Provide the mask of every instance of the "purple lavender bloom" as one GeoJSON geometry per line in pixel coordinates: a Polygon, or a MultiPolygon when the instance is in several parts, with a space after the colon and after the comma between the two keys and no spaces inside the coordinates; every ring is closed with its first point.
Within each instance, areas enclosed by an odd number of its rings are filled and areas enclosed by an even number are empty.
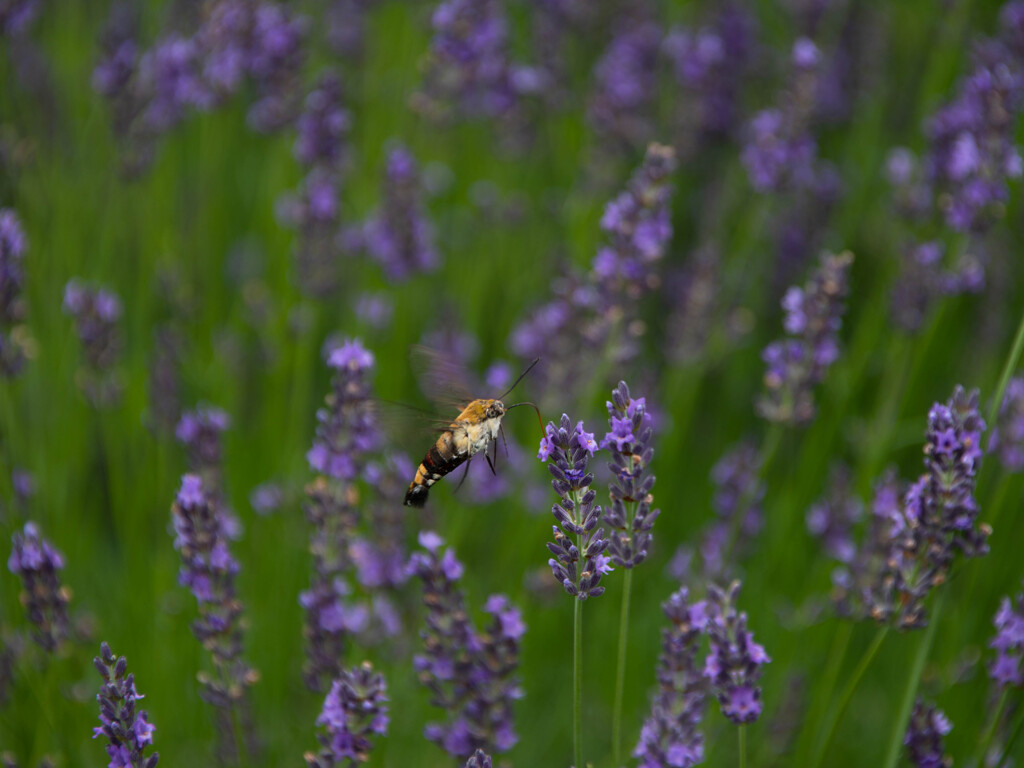
{"type": "Polygon", "coordinates": [[[485,632],[478,632],[468,614],[463,593],[458,586],[464,570],[450,547],[441,555],[443,540],[430,531],[419,534],[424,551],[413,553],[408,569],[422,581],[424,590],[423,602],[427,608],[426,627],[421,633],[427,652],[413,658],[421,682],[431,692],[431,703],[448,712],[446,723],[428,723],[424,735],[453,756],[464,759],[481,749],[490,753],[508,751],[518,740],[513,724],[512,703],[523,696],[517,677],[520,640],[525,631],[520,612],[502,595],[491,595],[484,610],[492,614],[492,620],[485,632]]]}
{"type": "Polygon", "coordinates": [[[382,187],[382,203],[380,208],[366,223],[363,230],[363,242],[371,257],[377,261],[392,282],[402,282],[417,273],[434,271],[438,266],[440,260],[435,246],[433,228],[425,212],[422,183],[416,161],[406,148],[399,146],[391,150],[388,157],[382,187]]]}
{"type": "Polygon", "coordinates": [[[332,50],[342,59],[357,60],[361,58],[364,52],[366,33],[366,14],[373,5],[373,0],[329,0],[324,12],[324,21],[326,25],[325,37],[332,50]]]}
{"type": "Polygon", "coordinates": [[[106,750],[110,759],[109,768],[155,768],[159,759],[158,752],[146,757],[145,750],[152,745],[155,728],[148,720],[148,713],[144,710],[137,710],[137,702],[144,697],[136,691],[133,674],[127,674],[127,662],[125,658],[115,656],[107,643],[103,642],[100,647],[100,655],[94,658],[93,662],[104,681],[97,696],[100,712],[99,717],[101,725],[94,728],[93,738],[104,737],[108,740],[106,750]]]}
{"type": "Polygon", "coordinates": [[[492,758],[487,753],[480,749],[477,749],[469,758],[466,763],[465,768],[493,768],[492,758]]]}
{"type": "Polygon", "coordinates": [[[608,464],[613,476],[609,487],[610,505],[605,514],[605,520],[611,530],[608,549],[612,562],[621,567],[633,568],[646,558],[650,544],[652,528],[660,510],[650,510],[653,499],[651,492],[656,478],[647,471],[653,456],[651,416],[647,415],[645,398],[631,398],[626,382],[620,381],[618,387],[612,391],[612,400],[605,403],[609,413],[610,432],[605,435],[599,446],[612,452],[612,462],[608,464]]]}
{"type": "Polygon", "coordinates": [[[434,36],[425,65],[425,83],[419,100],[426,111],[436,117],[452,113],[462,117],[497,117],[507,113],[516,105],[519,95],[516,79],[516,69],[509,60],[507,23],[502,4],[494,0],[444,0],[436,8],[432,17],[434,36]]]}
{"type": "Polygon", "coordinates": [[[285,491],[279,483],[273,482],[266,482],[254,487],[249,496],[250,505],[258,515],[267,516],[280,509],[284,502],[285,491]]]}
{"type": "Polygon", "coordinates": [[[302,113],[296,122],[297,136],[294,147],[294,153],[299,162],[308,167],[317,167],[336,172],[342,171],[348,154],[347,140],[351,127],[351,114],[343,105],[341,83],[337,73],[325,72],[319,78],[316,85],[306,97],[302,113]]]}
{"type": "Polygon", "coordinates": [[[669,627],[662,630],[662,648],[657,667],[658,690],[652,700],[651,711],[642,728],[639,741],[633,753],[639,760],[639,768],[688,768],[704,761],[704,739],[699,727],[703,716],[707,685],[696,663],[703,621],[696,613],[702,613],[704,603],[690,604],[687,589],[681,588],[661,606],[670,623],[669,627]]]}
{"type": "Polygon", "coordinates": [[[65,286],[63,310],[74,319],[77,334],[83,347],[86,365],[79,373],[79,384],[92,404],[97,407],[112,405],[119,398],[121,389],[114,367],[120,358],[122,342],[118,323],[122,313],[121,299],[108,290],[87,285],[73,278],[65,286]]]}
{"type": "Polygon", "coordinates": [[[297,283],[305,295],[324,298],[336,290],[341,278],[341,256],[347,252],[357,252],[361,247],[361,234],[344,228],[340,229],[339,195],[337,174],[321,168],[314,168],[305,176],[298,189],[281,196],[276,207],[277,217],[283,226],[296,231],[293,253],[297,283]]]}
{"type": "Polygon", "coordinates": [[[174,127],[183,119],[188,108],[209,108],[213,102],[213,96],[202,77],[201,64],[201,50],[194,39],[177,36],[170,36],[142,55],[139,60],[138,71],[139,87],[150,97],[140,117],[147,129],[156,133],[163,133],[174,127]]]}
{"type": "Polygon", "coordinates": [[[318,410],[316,435],[311,450],[306,454],[311,470],[337,479],[352,480],[360,473],[364,454],[377,447],[379,437],[369,399],[369,385],[365,378],[374,366],[374,356],[357,340],[348,340],[330,352],[327,363],[335,372],[332,378],[332,391],[325,400],[325,407],[318,410]]]}
{"type": "Polygon", "coordinates": [[[769,420],[794,425],[805,425],[814,418],[813,388],[823,380],[827,370],[839,356],[838,334],[848,287],[848,271],[854,257],[848,251],[838,255],[823,253],[820,265],[803,288],[792,286],[783,298],[782,305],[786,313],[784,324],[788,337],[768,345],[761,356],[767,366],[764,380],[766,391],[757,404],[758,414],[769,420]]]}
{"type": "Polygon", "coordinates": [[[202,687],[201,697],[213,706],[217,726],[219,749],[226,754],[234,755],[235,745],[232,713],[247,706],[246,691],[258,679],[258,673],[249,667],[243,657],[243,607],[234,584],[240,567],[230,552],[228,523],[214,496],[208,494],[199,475],[187,474],[182,477],[181,487],[172,508],[172,520],[175,534],[174,547],[180,554],[182,563],[179,573],[179,583],[190,590],[197,600],[198,617],[192,624],[193,635],[211,654],[214,673],[201,672],[198,677],[202,687]]]}
{"type": "Polygon", "coordinates": [[[911,762],[920,768],[950,768],[953,763],[951,758],[943,754],[944,750],[943,739],[952,729],[952,724],[941,711],[934,706],[927,704],[919,698],[916,702],[909,723],[904,742],[911,762]]]}
{"type": "Polygon", "coordinates": [[[70,592],[60,584],[58,572],[64,568],[64,556],[45,539],[34,522],[27,522],[22,531],[12,534],[13,548],[7,564],[10,572],[22,580],[23,588],[20,598],[32,627],[32,639],[47,652],[54,652],[69,633],[69,621],[67,607],[70,600],[70,592]]]}
{"type": "Polygon", "coordinates": [[[601,507],[595,504],[596,492],[590,488],[594,475],[588,472],[588,464],[597,446],[591,434],[584,432],[582,420],[574,428],[567,415],[563,414],[559,427],[549,421],[538,455],[539,459],[546,462],[553,477],[552,486],[561,500],[551,508],[558,525],[553,527],[554,542],[546,545],[554,557],[547,561],[555,578],[569,594],[580,600],[600,596],[606,589],[599,584],[603,575],[611,570],[609,557],[605,554],[610,542],[603,538],[604,530],[598,527],[602,512],[601,507]]]}
{"type": "Polygon", "coordinates": [[[25,302],[22,296],[24,285],[24,254],[28,245],[19,219],[13,209],[0,208],[0,374],[10,377],[16,375],[21,369],[27,357],[28,340],[21,324],[25,314],[25,302]]]}
{"type": "Polygon", "coordinates": [[[993,622],[996,629],[996,635],[989,644],[996,652],[996,657],[989,666],[989,675],[1000,686],[1024,686],[1024,669],[1021,662],[1024,657],[1024,594],[1019,594],[1012,601],[1009,596],[1003,597],[993,622]]]}
{"type": "Polygon", "coordinates": [[[322,746],[320,754],[307,753],[304,760],[312,768],[333,768],[337,766],[355,766],[368,760],[372,747],[372,737],[386,735],[389,722],[388,705],[385,680],[381,674],[375,672],[368,661],[359,666],[342,672],[341,676],[333,682],[330,691],[327,695],[317,725],[325,726],[325,732],[319,736],[322,746]]]}
{"type": "Polygon", "coordinates": [[[988,452],[996,454],[1004,468],[1011,472],[1019,472],[1024,469],[1024,377],[1014,377],[1008,384],[989,443],[988,452]]]}
{"type": "Polygon", "coordinates": [[[705,530],[701,538],[700,550],[705,577],[717,577],[724,575],[734,552],[743,552],[764,526],[762,504],[766,488],[760,477],[760,453],[756,445],[746,440],[728,450],[712,469],[711,478],[714,485],[713,504],[717,517],[705,530]]]}
{"type": "Polygon", "coordinates": [[[754,641],[752,633],[748,631],[746,613],[736,613],[735,604],[741,584],[735,580],[726,592],[710,584],[708,602],[706,631],[710,640],[710,650],[705,662],[704,676],[719,701],[723,715],[738,725],[757,721],[762,709],[761,690],[755,685],[761,674],[761,667],[771,661],[762,647],[754,641]]]}
{"type": "Polygon", "coordinates": [[[664,31],[655,23],[648,21],[620,24],[613,39],[595,66],[594,73],[595,83],[588,110],[588,117],[598,134],[626,147],[639,146],[652,138],[655,100],[657,93],[657,65],[664,31]]]}
{"type": "Polygon", "coordinates": [[[0,0],[0,38],[6,37],[11,38],[19,36],[25,33],[36,17],[40,6],[39,0],[0,0]]]}
{"type": "Polygon", "coordinates": [[[381,330],[386,328],[390,325],[394,311],[394,303],[390,295],[385,292],[363,293],[356,298],[355,313],[359,321],[376,330],[381,330]]]}
{"type": "Polygon", "coordinates": [[[857,497],[853,495],[851,473],[845,465],[838,465],[831,471],[826,496],[815,503],[808,511],[806,517],[807,528],[812,535],[821,540],[828,555],[841,563],[848,564],[852,562],[857,552],[856,545],[852,535],[853,529],[863,516],[863,505],[857,497]]]}
{"type": "Polygon", "coordinates": [[[209,484],[219,476],[223,460],[222,433],[230,427],[230,420],[228,414],[220,408],[209,406],[198,406],[196,409],[183,413],[176,427],[175,434],[179,443],[185,448],[189,470],[204,476],[209,484]]]}
{"type": "Polygon", "coordinates": [[[301,106],[299,80],[306,56],[307,20],[295,14],[288,5],[274,2],[260,2],[254,8],[251,25],[251,43],[247,66],[250,77],[256,85],[260,96],[249,109],[248,122],[256,131],[267,132],[277,130],[291,122],[301,106]]]}

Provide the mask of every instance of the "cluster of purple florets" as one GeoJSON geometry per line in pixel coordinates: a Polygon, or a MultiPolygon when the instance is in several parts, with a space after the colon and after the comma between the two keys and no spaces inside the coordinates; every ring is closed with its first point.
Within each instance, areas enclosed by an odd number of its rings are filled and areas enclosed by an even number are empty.
{"type": "Polygon", "coordinates": [[[762,504],[766,488],[760,477],[761,457],[758,448],[751,442],[742,442],[726,452],[712,468],[711,479],[715,487],[712,502],[716,517],[705,529],[701,537],[700,549],[704,576],[710,578],[722,577],[735,553],[742,552],[764,527],[762,504]]]}
{"type": "Polygon", "coordinates": [[[853,492],[850,470],[844,465],[839,465],[830,473],[826,495],[811,506],[806,515],[806,524],[809,532],[821,540],[828,555],[842,564],[852,563],[857,551],[853,533],[856,526],[862,519],[864,510],[863,505],[853,492]]]}
{"type": "Polygon", "coordinates": [[[477,630],[466,609],[464,595],[459,586],[464,570],[451,547],[442,551],[443,541],[437,534],[428,531],[420,534],[419,541],[424,550],[413,553],[408,568],[423,584],[423,602],[427,609],[426,628],[420,633],[426,649],[413,659],[420,681],[431,692],[431,703],[449,713],[447,722],[427,724],[425,736],[455,757],[468,758],[479,748],[492,753],[508,751],[519,740],[513,725],[512,704],[523,695],[517,677],[520,641],[526,630],[520,611],[503,595],[490,595],[484,608],[492,617],[490,625],[482,632],[477,630]]]}
{"type": "Polygon", "coordinates": [[[912,712],[904,742],[910,761],[919,768],[949,768],[952,764],[952,759],[944,754],[944,737],[952,730],[952,724],[942,711],[918,698],[912,712]]]}
{"type": "Polygon", "coordinates": [[[209,406],[200,406],[193,410],[183,413],[176,427],[175,435],[179,443],[185,448],[188,464],[191,471],[205,475],[209,472],[215,474],[219,473],[223,458],[222,434],[230,427],[230,419],[227,413],[220,408],[209,406]]]}
{"type": "Polygon", "coordinates": [[[1009,382],[997,416],[996,423],[993,427],[988,448],[988,452],[997,456],[1005,469],[1012,472],[1024,471],[1024,377],[1014,377],[1009,382]]]}
{"type": "Polygon", "coordinates": [[[120,386],[113,370],[121,355],[122,341],[119,323],[123,310],[121,302],[117,295],[104,288],[88,285],[72,278],[65,286],[63,308],[74,320],[76,331],[82,346],[86,364],[79,374],[79,383],[90,402],[97,406],[111,405],[120,396],[120,386]]]}
{"type": "Polygon", "coordinates": [[[0,375],[12,376],[19,372],[25,360],[26,354],[24,334],[20,327],[25,315],[25,302],[22,294],[25,279],[24,264],[24,255],[27,248],[27,241],[20,221],[14,210],[0,207],[0,375]]]}
{"type": "Polygon", "coordinates": [[[1019,594],[1014,598],[1004,597],[994,618],[996,633],[990,645],[996,652],[996,657],[989,666],[989,673],[992,679],[1002,686],[1024,686],[1024,669],[1021,664],[1024,657],[1024,594],[1019,594]]]}
{"type": "Polygon", "coordinates": [[[338,766],[354,766],[366,761],[371,751],[373,737],[386,735],[389,723],[388,700],[385,681],[382,675],[375,672],[369,662],[345,671],[334,680],[316,724],[324,727],[324,733],[319,736],[323,747],[318,754],[307,753],[305,759],[309,768],[334,768],[338,766]]]}
{"type": "Polygon", "coordinates": [[[639,18],[634,21],[624,21],[596,64],[594,71],[595,83],[588,109],[589,119],[597,133],[611,142],[631,147],[641,143],[652,134],[653,105],[657,96],[657,65],[660,55],[663,32],[657,23],[639,18]]]}
{"type": "Polygon", "coordinates": [[[67,608],[70,598],[70,592],[60,584],[59,573],[64,567],[64,556],[48,541],[43,538],[37,524],[28,521],[22,531],[12,534],[13,548],[7,564],[10,572],[22,580],[23,589],[21,597],[27,617],[32,625],[32,638],[46,651],[54,651],[69,632],[69,620],[67,608]]]}
{"type": "Polygon", "coordinates": [[[100,655],[94,658],[94,665],[104,680],[98,695],[100,726],[94,727],[94,738],[105,737],[108,742],[106,748],[110,761],[109,768],[155,768],[159,759],[158,752],[146,756],[145,751],[152,745],[155,726],[150,723],[146,711],[137,709],[137,702],[144,697],[137,692],[133,674],[127,674],[127,659],[115,656],[107,643],[103,641],[100,648],[100,655]]]}

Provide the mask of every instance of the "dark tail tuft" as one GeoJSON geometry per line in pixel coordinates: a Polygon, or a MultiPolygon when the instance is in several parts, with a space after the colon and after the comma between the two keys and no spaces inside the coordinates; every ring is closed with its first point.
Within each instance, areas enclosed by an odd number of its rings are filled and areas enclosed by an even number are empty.
{"type": "Polygon", "coordinates": [[[411,484],[405,496],[404,503],[406,506],[410,506],[418,508],[422,508],[425,504],[428,494],[428,487],[424,485],[411,484]]]}

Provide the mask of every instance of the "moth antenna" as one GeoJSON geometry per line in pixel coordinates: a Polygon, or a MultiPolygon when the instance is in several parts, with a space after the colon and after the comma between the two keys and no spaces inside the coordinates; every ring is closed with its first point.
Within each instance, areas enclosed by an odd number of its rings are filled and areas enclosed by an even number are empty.
{"type": "Polygon", "coordinates": [[[544,428],[543,421],[538,407],[533,402],[525,401],[523,402],[517,403],[506,407],[506,411],[510,410],[513,408],[526,405],[533,407],[538,417],[538,422],[543,432],[544,428]]]}
{"type": "Polygon", "coordinates": [[[521,381],[539,362],[540,358],[535,358],[530,364],[516,380],[507,391],[498,397],[499,400],[503,400],[521,381]]]}

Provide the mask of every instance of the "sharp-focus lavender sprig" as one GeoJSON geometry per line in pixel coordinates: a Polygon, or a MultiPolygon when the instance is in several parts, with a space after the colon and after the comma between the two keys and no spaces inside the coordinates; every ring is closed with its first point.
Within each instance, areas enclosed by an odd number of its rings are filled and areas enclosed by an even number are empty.
{"type": "Polygon", "coordinates": [[[400,282],[417,273],[434,271],[439,265],[439,256],[434,243],[433,227],[426,215],[419,169],[411,152],[403,146],[392,148],[387,159],[381,194],[381,207],[363,226],[363,241],[368,253],[379,263],[390,281],[400,282]]]}
{"type": "Polygon", "coordinates": [[[713,506],[718,519],[711,523],[703,533],[700,548],[705,577],[712,578],[723,576],[735,554],[746,550],[748,545],[760,532],[764,524],[762,504],[766,489],[761,477],[761,458],[759,449],[752,442],[742,442],[725,453],[712,469],[711,478],[714,485],[713,506]]]}
{"type": "Polygon", "coordinates": [[[608,551],[613,563],[624,568],[633,568],[646,558],[651,538],[651,530],[660,510],[651,510],[653,499],[651,492],[656,478],[648,470],[653,454],[651,417],[646,413],[646,398],[631,398],[626,382],[621,382],[612,393],[612,401],[607,402],[610,430],[601,441],[601,447],[612,452],[612,462],[608,463],[613,475],[609,488],[610,505],[605,514],[605,521],[611,530],[608,551]]]}
{"type": "Polygon", "coordinates": [[[639,768],[688,768],[704,761],[704,737],[699,728],[703,715],[707,685],[701,670],[696,666],[702,628],[707,620],[704,603],[690,604],[687,590],[683,588],[673,594],[662,607],[671,625],[662,630],[662,648],[657,667],[658,690],[652,701],[650,714],[645,721],[633,756],[639,758],[639,768]]]}
{"type": "Polygon", "coordinates": [[[134,674],[127,674],[127,659],[115,656],[107,643],[103,642],[100,647],[100,655],[94,658],[93,663],[104,681],[97,698],[99,705],[101,726],[94,727],[93,738],[104,737],[108,740],[106,750],[110,759],[109,768],[155,768],[160,758],[157,752],[147,756],[144,751],[153,744],[154,726],[149,722],[146,710],[136,710],[137,702],[144,697],[135,689],[134,674]]]}
{"type": "Polygon", "coordinates": [[[86,285],[73,278],[66,284],[62,309],[74,319],[77,334],[83,347],[86,365],[79,373],[79,383],[90,402],[97,407],[111,405],[119,398],[121,389],[114,369],[120,357],[122,342],[120,329],[118,323],[122,313],[121,301],[115,294],[105,289],[86,285]]]}
{"type": "Polygon", "coordinates": [[[1019,593],[1013,600],[1008,596],[1003,597],[993,621],[997,633],[989,644],[996,652],[996,657],[989,666],[989,675],[1000,686],[1024,686],[1024,670],[1021,663],[1024,658],[1024,594],[1019,593]]]}
{"type": "Polygon", "coordinates": [[[32,639],[46,651],[53,652],[69,634],[69,620],[67,608],[70,598],[70,591],[61,585],[58,574],[64,567],[64,556],[48,541],[44,539],[35,523],[27,522],[21,532],[15,532],[12,537],[13,545],[8,564],[9,572],[22,579],[23,589],[21,599],[32,627],[32,639]]]}
{"type": "Polygon", "coordinates": [[[573,427],[569,417],[563,413],[559,427],[549,421],[537,458],[546,462],[553,477],[552,486],[561,500],[551,508],[558,525],[553,527],[554,542],[546,544],[553,557],[547,561],[555,578],[569,594],[581,600],[602,595],[605,590],[599,583],[603,575],[611,571],[611,558],[605,554],[610,542],[603,538],[603,529],[598,527],[602,514],[601,506],[595,504],[596,492],[590,487],[595,476],[587,471],[589,460],[599,448],[592,433],[585,433],[582,420],[573,427]]]}
{"type": "Polygon", "coordinates": [[[10,377],[15,375],[21,370],[27,355],[27,341],[22,324],[25,317],[25,303],[22,293],[24,286],[24,255],[27,248],[27,241],[19,219],[14,210],[0,207],[0,375],[10,377]]]}
{"type": "Polygon", "coordinates": [[[1009,382],[999,410],[997,420],[992,430],[988,448],[990,454],[996,454],[1004,468],[1012,473],[1024,470],[1024,377],[1014,377],[1009,382]]]}
{"type": "Polygon", "coordinates": [[[369,397],[369,387],[367,376],[374,364],[374,356],[357,340],[347,340],[328,353],[327,365],[336,372],[332,378],[332,391],[326,398],[325,406],[317,411],[317,428],[312,448],[307,453],[307,460],[312,470],[340,480],[352,480],[361,473],[364,455],[378,445],[379,437],[369,397]]]}
{"type": "Polygon", "coordinates": [[[789,87],[780,106],[763,110],[752,119],[748,128],[749,134],[741,156],[752,185],[756,191],[764,193],[784,189],[812,187],[817,175],[817,144],[809,129],[819,71],[820,53],[816,45],[808,38],[800,38],[794,44],[791,56],[793,70],[789,87]]]}
{"type": "Polygon", "coordinates": [[[512,703],[523,695],[516,676],[519,660],[519,643],[526,629],[519,611],[502,595],[491,595],[484,609],[494,617],[486,632],[477,632],[466,610],[464,595],[458,587],[464,568],[450,548],[441,553],[443,542],[434,532],[422,532],[418,538],[425,551],[413,553],[408,569],[423,582],[424,603],[427,608],[426,627],[421,633],[426,651],[413,660],[420,679],[431,693],[431,703],[448,712],[445,723],[428,723],[425,736],[454,756],[465,759],[481,748],[491,753],[507,751],[519,740],[513,726],[512,703]]]}
{"type": "Polygon", "coordinates": [[[764,380],[766,391],[758,401],[758,414],[771,421],[795,425],[807,424],[815,415],[813,388],[822,381],[828,369],[839,357],[839,333],[848,289],[848,273],[854,257],[848,251],[837,255],[826,253],[822,255],[820,264],[803,288],[791,287],[781,301],[786,314],[784,326],[788,336],[767,346],[762,354],[766,367],[764,380]]]}
{"type": "Polygon", "coordinates": [[[418,106],[429,115],[438,118],[454,115],[467,118],[496,117],[507,114],[516,106],[521,93],[532,86],[531,70],[513,65],[509,56],[508,25],[502,4],[496,0],[443,0],[436,8],[431,19],[434,35],[425,64],[425,78],[422,91],[417,98],[418,106]]]}
{"type": "Polygon", "coordinates": [[[470,756],[465,765],[465,768],[493,768],[492,758],[487,753],[482,750],[478,749],[470,756]]]}
{"type": "Polygon", "coordinates": [[[316,723],[324,727],[325,732],[318,736],[323,747],[318,754],[306,753],[305,760],[309,768],[353,768],[369,760],[373,737],[386,735],[389,721],[385,679],[375,671],[368,661],[361,665],[345,671],[333,682],[316,723]]]}
{"type": "Polygon", "coordinates": [[[809,532],[821,541],[828,555],[841,563],[848,564],[852,562],[857,553],[856,544],[853,538],[853,529],[863,516],[863,503],[853,494],[851,473],[845,465],[838,465],[831,471],[825,496],[811,506],[806,515],[806,523],[809,532]]]}
{"type": "Polygon", "coordinates": [[[219,746],[222,753],[240,759],[236,752],[241,746],[242,735],[237,733],[235,715],[244,718],[248,688],[258,680],[258,673],[248,666],[243,656],[243,606],[238,598],[235,583],[239,565],[230,552],[224,516],[213,497],[207,495],[199,475],[185,474],[171,511],[175,534],[174,545],[182,560],[178,582],[189,589],[196,598],[199,616],[192,626],[194,635],[211,654],[213,674],[201,671],[197,676],[202,688],[202,697],[213,706],[217,725],[219,746]]]}
{"type": "Polygon", "coordinates": [[[944,737],[952,730],[952,724],[940,709],[928,704],[919,698],[916,702],[910,719],[904,741],[911,763],[920,768],[949,768],[953,763],[952,759],[944,753],[944,737]]]}
{"type": "Polygon", "coordinates": [[[658,24],[647,20],[621,23],[609,45],[595,66],[594,73],[595,85],[589,101],[588,118],[597,133],[614,144],[629,148],[641,146],[652,137],[654,130],[654,110],[657,93],[657,68],[663,32],[658,24]]]}
{"type": "Polygon", "coordinates": [[[729,135],[735,132],[740,109],[741,83],[750,66],[754,42],[753,19],[745,9],[729,4],[718,14],[713,23],[694,32],[681,27],[672,28],[662,43],[664,53],[672,64],[675,80],[690,98],[679,100],[678,118],[683,141],[695,147],[704,135],[729,135]]]}
{"type": "Polygon", "coordinates": [[[733,722],[739,725],[756,721],[762,712],[761,691],[756,684],[761,675],[761,667],[770,661],[763,647],[754,641],[752,633],[747,630],[747,617],[745,613],[737,613],[735,606],[741,582],[735,581],[724,591],[713,585],[709,585],[709,598],[705,606],[706,631],[710,640],[710,650],[705,662],[704,675],[721,706],[722,713],[733,722]]]}

